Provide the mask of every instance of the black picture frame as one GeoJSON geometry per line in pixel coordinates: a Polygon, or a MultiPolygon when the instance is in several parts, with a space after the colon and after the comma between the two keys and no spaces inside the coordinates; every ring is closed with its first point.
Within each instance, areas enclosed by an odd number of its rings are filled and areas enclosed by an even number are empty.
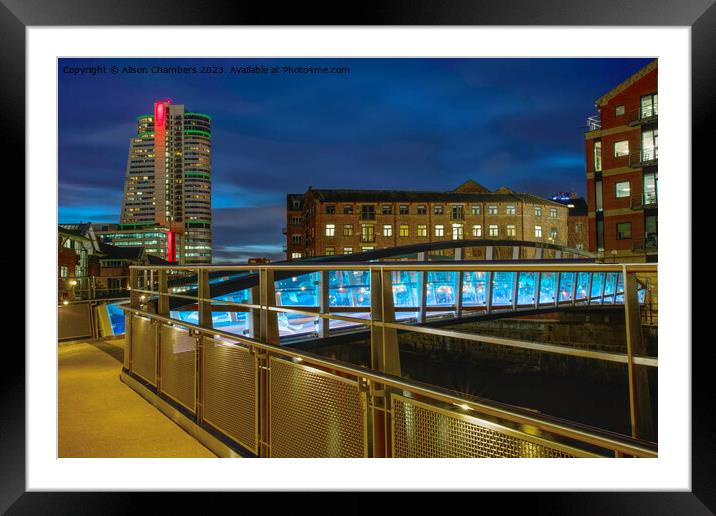
{"type": "MultiPolygon", "coordinates": [[[[357,3],[349,10],[339,1],[328,6],[296,2],[277,5],[267,2],[238,3],[226,1],[146,0],[125,0],[121,2],[82,0],[0,0],[0,85],[3,140],[7,148],[24,149],[25,107],[25,30],[27,26],[128,25],[443,25],[658,26],[690,26],[692,39],[692,160],[695,169],[702,163],[704,170],[713,168],[712,160],[707,160],[713,146],[707,139],[713,132],[716,98],[716,7],[713,0],[630,0],[557,1],[553,0],[511,0],[489,1],[454,0],[440,3],[430,0],[357,3]]],[[[557,514],[709,514],[716,511],[716,409],[709,351],[710,337],[692,348],[692,488],[691,492],[599,493],[534,493],[510,496],[510,508],[557,514]]],[[[25,412],[25,359],[23,349],[16,345],[9,355],[6,346],[5,367],[2,376],[0,423],[0,510],[9,514],[41,513],[66,514],[126,513],[137,509],[136,500],[124,493],[26,493],[25,412]]],[[[183,496],[165,497],[165,510],[186,502],[183,496]]],[[[352,495],[341,502],[352,511],[364,505],[351,502],[352,495]]],[[[689,320],[682,334],[691,335],[689,320]]],[[[22,161],[17,167],[24,167],[24,154],[16,153],[22,161]]]]}

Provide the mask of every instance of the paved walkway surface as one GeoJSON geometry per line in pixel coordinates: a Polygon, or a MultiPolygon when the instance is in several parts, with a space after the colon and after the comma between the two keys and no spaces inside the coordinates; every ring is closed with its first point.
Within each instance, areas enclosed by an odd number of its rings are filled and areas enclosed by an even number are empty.
{"type": "Polygon", "coordinates": [[[59,457],[180,457],[187,458],[216,456],[134,391],[119,380],[123,353],[123,339],[109,341],[88,343],[76,343],[59,346],[58,367],[58,449],[59,457]]]}

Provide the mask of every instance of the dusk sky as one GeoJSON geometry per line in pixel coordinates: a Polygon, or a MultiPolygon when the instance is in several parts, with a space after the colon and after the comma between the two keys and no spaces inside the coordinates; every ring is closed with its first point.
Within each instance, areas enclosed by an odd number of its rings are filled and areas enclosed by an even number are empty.
{"type": "Polygon", "coordinates": [[[564,190],[585,194],[584,132],[587,117],[596,113],[593,101],[652,59],[60,59],[59,68],[59,222],[118,222],[130,139],[136,132],[136,116],[151,113],[154,100],[169,98],[190,110],[212,116],[213,232],[215,262],[240,261],[256,256],[283,257],[286,194],[321,188],[451,190],[469,178],[493,190],[502,186],[547,197],[564,190]],[[62,72],[65,67],[108,66],[224,66],[327,66],[350,67],[350,74],[330,75],[285,74],[239,75],[122,74],[74,75],[62,72]]]}

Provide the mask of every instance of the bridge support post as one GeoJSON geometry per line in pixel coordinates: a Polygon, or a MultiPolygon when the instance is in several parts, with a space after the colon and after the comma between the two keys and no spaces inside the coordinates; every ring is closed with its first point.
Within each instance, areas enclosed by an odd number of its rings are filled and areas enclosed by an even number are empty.
{"type": "Polygon", "coordinates": [[[557,272],[556,275],[556,282],[554,290],[555,291],[554,300],[554,306],[558,308],[560,297],[560,292],[561,276],[561,272],[557,272]]]}
{"type": "MultiPolygon", "coordinates": [[[[373,269],[370,273],[371,303],[371,367],[381,372],[400,376],[400,361],[397,334],[396,328],[388,328],[377,323],[395,323],[395,313],[392,286],[391,272],[373,269]]],[[[371,382],[369,393],[371,409],[370,413],[372,432],[372,457],[390,457],[392,453],[390,434],[390,388],[384,385],[371,382]]]]}
{"type": "Polygon", "coordinates": [[[595,273],[591,272],[590,271],[587,289],[587,305],[591,305],[591,297],[593,278],[595,273]]]}
{"type": "Polygon", "coordinates": [[[648,373],[645,367],[636,365],[633,361],[634,355],[647,355],[643,339],[639,309],[636,273],[628,272],[625,265],[623,269],[624,285],[624,299],[625,319],[628,367],[629,394],[632,437],[654,441],[655,437],[651,409],[648,373]]]}
{"type": "MultiPolygon", "coordinates": [[[[319,271],[319,310],[320,314],[327,314],[329,311],[329,271],[325,270],[319,271]]],[[[326,318],[318,318],[318,333],[320,338],[328,337],[330,332],[330,320],[326,318]]]]}
{"type": "Polygon", "coordinates": [[[464,271],[461,270],[456,272],[455,298],[455,314],[456,318],[460,318],[462,315],[462,300],[464,277],[464,271]]]}
{"type": "Polygon", "coordinates": [[[518,271],[513,271],[512,298],[512,309],[515,310],[517,309],[518,301],[519,276],[520,272],[518,271]]]}
{"type": "Polygon", "coordinates": [[[541,276],[541,271],[540,271],[536,273],[535,284],[535,290],[534,307],[538,309],[540,302],[541,276]]]}

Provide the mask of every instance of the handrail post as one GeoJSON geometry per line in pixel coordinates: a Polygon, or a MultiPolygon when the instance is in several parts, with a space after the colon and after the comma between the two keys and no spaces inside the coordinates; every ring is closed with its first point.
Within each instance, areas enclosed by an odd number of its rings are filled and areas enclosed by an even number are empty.
{"type": "Polygon", "coordinates": [[[422,323],[426,322],[427,291],[428,273],[427,271],[418,271],[417,273],[419,276],[419,293],[418,318],[418,323],[422,323]]]}
{"type": "Polygon", "coordinates": [[[130,304],[131,308],[136,309],[140,309],[139,302],[139,294],[135,291],[138,287],[138,271],[135,269],[130,269],[129,287],[130,299],[130,304]]]}
{"type": "Polygon", "coordinates": [[[259,268],[260,290],[261,320],[261,340],[266,343],[275,344],[280,344],[278,325],[278,313],[269,309],[275,305],[276,300],[275,287],[275,279],[274,270],[266,267],[259,268]]]}
{"type": "MultiPolygon", "coordinates": [[[[319,314],[329,314],[329,271],[325,270],[321,270],[319,273],[319,314]]],[[[325,338],[329,336],[330,332],[330,319],[319,317],[318,320],[318,334],[320,338],[325,338]]]]}
{"type": "Polygon", "coordinates": [[[461,270],[456,272],[455,304],[455,312],[456,318],[460,318],[462,315],[462,300],[464,276],[464,272],[461,270]]]}
{"type": "Polygon", "coordinates": [[[556,273],[556,281],[554,291],[555,295],[554,296],[554,306],[558,308],[560,295],[561,277],[561,272],[557,272],[559,273],[556,273]]]}
{"type": "Polygon", "coordinates": [[[169,317],[170,313],[170,301],[168,293],[168,273],[166,269],[163,268],[158,271],[158,298],[157,313],[162,316],[169,317]]]}
{"type": "Polygon", "coordinates": [[[571,291],[571,304],[572,306],[576,305],[576,299],[577,285],[579,277],[579,273],[575,271],[572,274],[573,281],[571,291]]]}
{"type": "Polygon", "coordinates": [[[515,271],[513,273],[513,277],[512,300],[512,309],[515,310],[517,309],[518,301],[518,293],[519,283],[518,281],[520,273],[521,272],[515,271]]]}
{"type": "Polygon", "coordinates": [[[198,295],[198,312],[199,326],[209,328],[213,327],[211,300],[209,280],[209,271],[205,269],[197,269],[197,275],[198,287],[197,291],[198,295]]]}
{"type": "MultiPolygon", "coordinates": [[[[380,323],[388,323],[395,322],[395,315],[391,275],[391,271],[385,271],[381,268],[371,268],[370,273],[371,311],[371,367],[381,372],[400,376],[400,360],[397,333],[397,329],[384,327],[380,323]]],[[[392,453],[390,440],[389,387],[371,381],[370,386],[370,395],[373,457],[390,457],[392,453]]]]}
{"type": "Polygon", "coordinates": [[[636,273],[628,272],[626,266],[623,266],[624,288],[624,301],[628,375],[630,413],[632,437],[652,440],[656,439],[652,420],[648,373],[646,369],[633,363],[634,355],[647,355],[643,339],[639,310],[636,273]]]}
{"type": "Polygon", "coordinates": [[[492,309],[492,294],[493,286],[492,284],[494,275],[492,271],[487,272],[485,291],[486,291],[486,312],[487,314],[491,313],[492,309]]]}
{"type": "Polygon", "coordinates": [[[535,286],[535,290],[534,307],[538,309],[540,302],[541,279],[541,271],[536,272],[535,286]]]}
{"type": "Polygon", "coordinates": [[[595,273],[590,271],[589,275],[587,291],[587,305],[591,305],[592,290],[593,278],[595,273]]]}

